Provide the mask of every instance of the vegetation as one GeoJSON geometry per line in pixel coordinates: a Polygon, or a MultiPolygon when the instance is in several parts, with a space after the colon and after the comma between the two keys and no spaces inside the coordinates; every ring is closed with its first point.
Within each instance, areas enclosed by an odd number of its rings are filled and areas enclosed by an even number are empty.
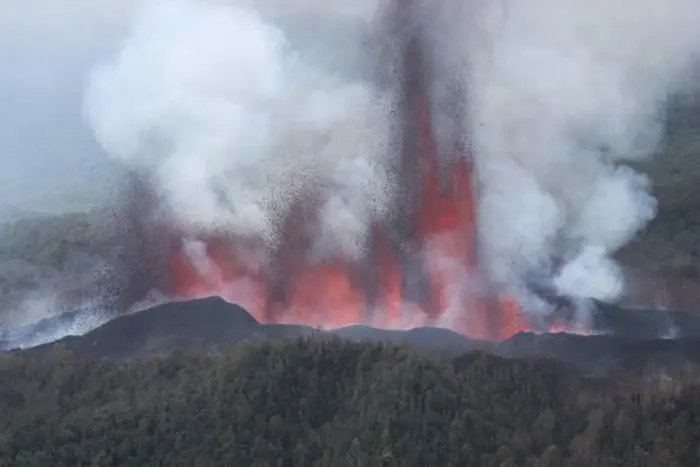
{"type": "Polygon", "coordinates": [[[78,357],[58,345],[48,356],[0,356],[0,466],[63,467],[96,466],[289,466],[368,467],[372,466],[431,467],[679,466],[698,465],[700,450],[700,370],[691,367],[676,377],[621,373],[614,381],[587,380],[551,360],[508,360],[477,353],[450,360],[435,360],[418,354],[409,348],[384,344],[354,343],[340,339],[320,336],[275,342],[242,342],[225,354],[200,351],[174,352],[127,363],[78,357]]]}

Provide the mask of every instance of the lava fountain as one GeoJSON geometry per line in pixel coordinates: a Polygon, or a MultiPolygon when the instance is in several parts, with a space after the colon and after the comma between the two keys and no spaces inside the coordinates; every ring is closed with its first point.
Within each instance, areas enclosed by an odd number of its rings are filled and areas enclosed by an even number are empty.
{"type": "Polygon", "coordinates": [[[281,228],[281,242],[274,251],[269,251],[256,239],[223,237],[219,238],[179,239],[171,257],[172,295],[180,299],[217,295],[244,306],[261,322],[299,323],[324,327],[336,327],[359,323],[388,328],[404,328],[427,325],[448,327],[474,339],[502,340],[530,327],[517,303],[505,293],[493,290],[479,265],[476,228],[475,188],[471,154],[463,145],[446,157],[437,148],[421,41],[415,37],[405,42],[402,87],[403,146],[399,175],[404,190],[397,204],[399,222],[373,225],[364,257],[348,259],[339,253],[311,259],[312,226],[318,215],[315,193],[299,199],[287,214],[281,228]]]}

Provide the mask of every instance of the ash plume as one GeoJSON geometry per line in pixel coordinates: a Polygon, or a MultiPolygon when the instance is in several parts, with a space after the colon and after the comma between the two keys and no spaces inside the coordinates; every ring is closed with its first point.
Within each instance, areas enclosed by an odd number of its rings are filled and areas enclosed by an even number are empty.
{"type": "Polygon", "coordinates": [[[500,1],[473,0],[465,2],[443,2],[434,25],[450,32],[441,41],[451,60],[450,74],[461,74],[468,91],[467,128],[478,169],[481,202],[479,224],[483,252],[494,278],[529,300],[521,286],[529,275],[545,273],[562,294],[614,301],[624,289],[623,278],[613,255],[656,215],[657,206],[648,177],[630,167],[654,154],[662,141],[665,107],[672,95],[695,90],[698,83],[692,78],[700,56],[700,10],[693,0],[654,1],[643,5],[630,0],[602,1],[508,0],[500,1]]]}
{"type": "Polygon", "coordinates": [[[116,160],[151,177],[171,216],[183,229],[263,238],[274,245],[281,214],[286,212],[291,202],[311,186],[328,194],[329,204],[322,212],[319,239],[328,240],[355,255],[373,216],[385,208],[388,198],[388,176],[382,161],[387,155],[392,95],[371,82],[361,46],[370,39],[377,2],[334,2],[334,8],[320,2],[231,1],[197,2],[183,1],[151,1],[139,13],[120,51],[93,71],[85,96],[86,117],[100,144],[116,160]]]}

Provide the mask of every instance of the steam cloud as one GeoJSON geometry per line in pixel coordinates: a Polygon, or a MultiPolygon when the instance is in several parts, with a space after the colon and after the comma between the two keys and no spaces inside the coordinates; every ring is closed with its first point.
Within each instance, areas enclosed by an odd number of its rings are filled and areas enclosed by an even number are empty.
{"type": "Polygon", "coordinates": [[[480,229],[489,266],[495,279],[515,287],[531,272],[547,273],[562,294],[613,300],[624,290],[623,278],[611,256],[655,215],[656,207],[648,179],[625,165],[629,161],[640,161],[653,154],[661,140],[665,106],[670,95],[694,89],[693,72],[700,55],[700,11],[693,0],[654,1],[642,7],[635,1],[546,0],[478,1],[449,3],[442,20],[451,26],[452,51],[460,56],[469,94],[469,132],[475,152],[481,185],[480,229]]]}
{"type": "Polygon", "coordinates": [[[316,38],[299,35],[300,25],[291,24],[292,14],[320,8],[314,1],[282,7],[280,2],[262,2],[253,10],[253,2],[200,3],[178,1],[150,3],[142,12],[118,56],[95,70],[86,95],[86,113],[99,141],[109,153],[131,167],[149,174],[166,200],[171,213],[185,229],[223,232],[275,241],[278,215],[310,185],[330,194],[319,229],[320,242],[334,241],[349,254],[357,254],[372,216],[388,204],[386,174],[382,160],[387,154],[390,96],[360,77],[346,76],[328,60],[331,53],[345,55],[344,65],[360,70],[362,35],[373,17],[366,9],[371,3],[342,2],[327,21],[334,22],[340,33],[321,34],[316,38]],[[350,43],[324,52],[317,41],[350,43]],[[352,37],[342,37],[344,27],[352,37]]]}
{"type": "MultiPolygon", "coordinates": [[[[393,63],[377,64],[364,46],[377,34],[382,1],[230,1],[215,2],[153,2],[142,12],[118,55],[94,70],[85,98],[87,119],[105,150],[122,162],[151,176],[176,219],[186,228],[221,231],[276,240],[276,222],[291,200],[311,183],[326,194],[316,249],[321,252],[341,248],[347,255],[359,253],[371,219],[389,211],[393,189],[390,138],[393,93],[368,77],[375,66],[393,67],[393,63]]],[[[531,306],[538,307],[522,286],[531,274],[547,275],[562,294],[613,300],[624,290],[623,278],[611,256],[655,215],[656,203],[650,192],[650,180],[626,165],[650,156],[661,141],[665,102],[672,94],[693,88],[692,71],[700,55],[700,10],[694,0],[666,0],[640,5],[633,0],[511,0],[424,2],[444,83],[456,77],[467,87],[467,132],[473,148],[480,182],[480,231],[485,259],[495,280],[504,284],[531,306]]],[[[440,126],[438,135],[456,131],[440,126]]]]}

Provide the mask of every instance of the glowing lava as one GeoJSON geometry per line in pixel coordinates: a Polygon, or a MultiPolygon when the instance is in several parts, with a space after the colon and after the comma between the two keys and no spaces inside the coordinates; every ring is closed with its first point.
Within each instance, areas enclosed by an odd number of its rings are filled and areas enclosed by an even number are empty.
{"type": "Polygon", "coordinates": [[[316,221],[315,202],[299,203],[288,215],[282,231],[282,241],[276,251],[267,252],[257,244],[236,239],[209,241],[197,251],[178,248],[173,255],[171,268],[174,294],[182,299],[215,294],[245,307],[261,322],[286,322],[335,327],[356,323],[364,323],[387,328],[403,328],[421,325],[445,326],[476,339],[502,340],[530,327],[517,302],[502,292],[493,293],[480,273],[478,261],[474,177],[471,158],[465,149],[450,158],[438,155],[420,52],[414,41],[406,47],[404,109],[407,131],[414,136],[404,143],[404,177],[412,188],[406,214],[413,221],[401,241],[393,240],[392,229],[375,224],[368,242],[370,252],[362,260],[348,260],[338,256],[309,261],[309,250],[312,243],[308,227],[316,221]],[[421,283],[407,285],[409,275],[422,278],[421,283]]]}

